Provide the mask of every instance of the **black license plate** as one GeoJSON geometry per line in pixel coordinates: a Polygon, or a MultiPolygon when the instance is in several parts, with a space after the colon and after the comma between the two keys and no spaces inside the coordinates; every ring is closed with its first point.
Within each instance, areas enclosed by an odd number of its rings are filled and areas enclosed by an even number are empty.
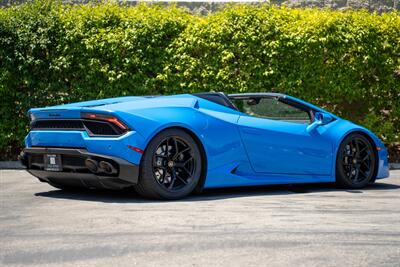
{"type": "Polygon", "coordinates": [[[62,171],[61,156],[56,154],[45,154],[44,159],[44,169],[47,171],[62,171]]]}

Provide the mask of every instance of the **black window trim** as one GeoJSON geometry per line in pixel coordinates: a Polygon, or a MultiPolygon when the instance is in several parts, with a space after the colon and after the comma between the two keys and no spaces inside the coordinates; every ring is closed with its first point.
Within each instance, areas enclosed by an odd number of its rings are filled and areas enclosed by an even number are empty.
{"type": "Polygon", "coordinates": [[[222,92],[205,92],[203,93],[193,93],[192,95],[206,100],[212,102],[229,108],[234,110],[239,111],[235,105],[232,102],[228,96],[228,95],[222,92]],[[210,97],[216,97],[223,101],[224,104],[222,104],[216,101],[211,98],[208,97],[212,96],[210,97]]]}
{"type": "Polygon", "coordinates": [[[314,115],[316,111],[312,108],[306,105],[293,100],[286,97],[286,95],[279,93],[243,93],[241,94],[229,94],[227,95],[230,100],[242,100],[258,98],[275,99],[283,103],[294,107],[304,111],[308,114],[310,120],[309,124],[313,122],[315,117],[314,115]]]}

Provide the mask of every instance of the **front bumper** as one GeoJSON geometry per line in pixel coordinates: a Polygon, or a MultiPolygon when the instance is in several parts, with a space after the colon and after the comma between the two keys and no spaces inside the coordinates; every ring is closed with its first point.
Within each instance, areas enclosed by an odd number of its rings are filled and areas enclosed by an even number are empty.
{"type": "Polygon", "coordinates": [[[38,147],[30,147],[23,150],[20,157],[22,164],[24,164],[29,172],[41,181],[63,186],[77,186],[91,188],[121,189],[127,187],[137,184],[139,175],[139,166],[122,159],[115,157],[99,154],[91,153],[84,149],[60,148],[38,147]],[[104,161],[112,165],[115,170],[111,173],[107,173],[99,171],[96,172],[90,171],[85,162],[88,158],[97,162],[104,161]],[[50,154],[53,155],[60,155],[61,161],[61,167],[60,171],[51,171],[45,170],[45,157],[50,154]]]}

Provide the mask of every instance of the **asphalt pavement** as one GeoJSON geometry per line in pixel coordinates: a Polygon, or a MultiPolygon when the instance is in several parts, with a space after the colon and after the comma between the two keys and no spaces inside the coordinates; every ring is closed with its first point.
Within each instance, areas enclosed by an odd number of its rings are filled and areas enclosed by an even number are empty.
{"type": "Polygon", "coordinates": [[[212,266],[396,266],[400,266],[400,171],[391,171],[391,177],[361,190],[350,190],[338,189],[329,184],[286,186],[268,186],[264,187],[209,190],[200,195],[195,195],[180,201],[154,201],[143,199],[130,191],[115,192],[82,190],[71,192],[62,191],[40,182],[23,170],[0,170],[0,266],[7,266],[212,266]]]}

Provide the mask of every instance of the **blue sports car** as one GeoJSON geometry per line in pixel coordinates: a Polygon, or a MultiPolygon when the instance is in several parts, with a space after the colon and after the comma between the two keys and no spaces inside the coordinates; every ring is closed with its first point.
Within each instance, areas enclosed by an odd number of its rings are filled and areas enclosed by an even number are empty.
{"type": "Polygon", "coordinates": [[[335,182],[342,187],[361,188],[377,179],[389,177],[387,151],[383,143],[369,130],[334,115],[318,107],[291,96],[275,93],[230,94],[218,93],[200,93],[166,96],[121,97],[76,103],[28,110],[31,130],[25,138],[26,147],[21,154],[21,160],[31,174],[57,188],[66,189],[76,187],[120,189],[131,187],[145,197],[163,199],[180,199],[193,192],[208,188],[280,184],[335,182]]]}

